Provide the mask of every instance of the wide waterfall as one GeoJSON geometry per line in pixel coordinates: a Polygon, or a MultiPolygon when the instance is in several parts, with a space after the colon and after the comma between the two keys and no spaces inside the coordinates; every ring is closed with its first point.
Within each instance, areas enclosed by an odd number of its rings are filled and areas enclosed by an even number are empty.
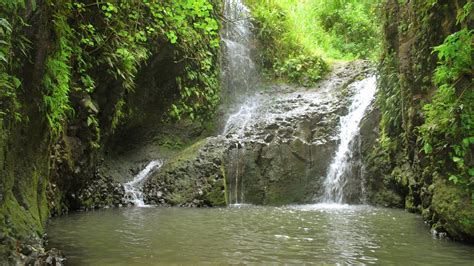
{"type": "Polygon", "coordinates": [[[153,160],[147,164],[145,168],[136,175],[133,180],[124,184],[125,194],[125,199],[130,203],[138,207],[143,207],[148,206],[144,202],[143,198],[142,187],[143,183],[148,176],[152,173],[152,171],[162,166],[163,162],[159,160],[153,160]]]}
{"type": "Polygon", "coordinates": [[[330,165],[324,184],[324,189],[323,202],[330,203],[343,203],[344,199],[344,193],[343,188],[349,176],[347,174],[347,169],[350,167],[352,154],[351,145],[355,138],[359,132],[359,125],[364,115],[367,108],[373,100],[376,89],[376,80],[375,76],[373,76],[353,84],[354,88],[356,92],[352,99],[348,114],[345,116],[340,118],[340,129],[338,138],[340,141],[335,155],[330,165]]]}

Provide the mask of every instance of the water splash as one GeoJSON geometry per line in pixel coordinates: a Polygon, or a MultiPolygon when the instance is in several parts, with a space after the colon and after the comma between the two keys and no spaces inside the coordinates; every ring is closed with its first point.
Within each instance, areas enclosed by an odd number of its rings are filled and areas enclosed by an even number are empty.
{"type": "Polygon", "coordinates": [[[246,101],[240,108],[237,112],[230,115],[225,125],[222,135],[226,136],[230,134],[234,135],[236,138],[243,137],[246,130],[253,120],[257,110],[259,106],[259,101],[255,97],[254,99],[246,101]]]}
{"type": "Polygon", "coordinates": [[[354,205],[335,203],[318,203],[314,204],[298,205],[293,205],[287,206],[287,208],[292,209],[303,211],[329,211],[346,210],[350,209],[355,210],[365,208],[371,208],[367,205],[354,205]]]}
{"type": "Polygon", "coordinates": [[[163,162],[159,160],[153,160],[147,164],[147,166],[136,175],[133,180],[124,184],[125,194],[125,199],[130,203],[138,207],[144,207],[149,206],[144,203],[143,196],[142,187],[145,180],[152,172],[154,170],[161,167],[163,164],[163,162]]]}
{"type": "Polygon", "coordinates": [[[322,202],[331,203],[331,202],[342,203],[344,195],[343,192],[343,188],[346,181],[345,173],[350,164],[351,143],[358,134],[359,130],[359,125],[367,108],[373,100],[376,89],[376,80],[375,76],[373,76],[353,84],[356,93],[353,98],[348,114],[340,119],[340,129],[339,136],[340,142],[335,155],[330,165],[324,184],[325,193],[324,193],[322,202]]]}

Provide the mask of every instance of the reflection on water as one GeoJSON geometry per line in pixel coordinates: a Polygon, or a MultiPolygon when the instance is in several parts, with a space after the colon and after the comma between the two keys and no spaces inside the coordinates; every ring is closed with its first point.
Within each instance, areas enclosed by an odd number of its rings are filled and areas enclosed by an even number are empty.
{"type": "Polygon", "coordinates": [[[136,265],[213,263],[211,264],[275,263],[299,264],[303,263],[384,264],[433,264],[470,265],[474,260],[474,247],[432,237],[427,228],[419,217],[400,210],[383,209],[367,206],[357,206],[333,204],[309,205],[278,207],[235,206],[237,208],[207,209],[164,208],[136,208],[114,209],[75,214],[53,219],[48,226],[49,246],[62,249],[68,257],[71,264],[83,264],[104,265],[109,264],[136,265]]]}

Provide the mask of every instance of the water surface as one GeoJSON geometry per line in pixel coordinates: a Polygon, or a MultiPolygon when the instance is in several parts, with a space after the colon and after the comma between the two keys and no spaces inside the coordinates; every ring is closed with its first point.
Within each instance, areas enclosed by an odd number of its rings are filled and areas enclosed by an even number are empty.
{"type": "Polygon", "coordinates": [[[474,247],[442,239],[434,238],[420,217],[401,210],[387,209],[364,206],[319,204],[281,207],[266,207],[244,206],[237,208],[194,209],[180,208],[134,208],[112,209],[73,214],[52,219],[48,227],[49,248],[54,247],[63,250],[71,265],[145,265],[168,264],[264,264],[339,263],[348,264],[453,265],[472,265],[474,261],[474,247]]]}

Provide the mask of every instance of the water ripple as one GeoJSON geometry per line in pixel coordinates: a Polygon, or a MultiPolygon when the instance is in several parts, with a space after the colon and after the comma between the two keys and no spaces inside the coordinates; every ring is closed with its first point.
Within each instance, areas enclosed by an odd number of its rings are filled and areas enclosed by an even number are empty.
{"type": "Polygon", "coordinates": [[[285,264],[394,264],[470,264],[474,259],[474,251],[472,246],[467,246],[444,240],[433,239],[424,224],[417,216],[402,211],[376,208],[368,206],[332,205],[317,205],[274,207],[247,206],[243,208],[212,209],[144,208],[113,209],[72,215],[52,219],[48,229],[49,247],[56,247],[65,251],[72,264],[123,264],[189,264],[200,263],[223,264],[270,264],[274,263],[285,264]]]}

